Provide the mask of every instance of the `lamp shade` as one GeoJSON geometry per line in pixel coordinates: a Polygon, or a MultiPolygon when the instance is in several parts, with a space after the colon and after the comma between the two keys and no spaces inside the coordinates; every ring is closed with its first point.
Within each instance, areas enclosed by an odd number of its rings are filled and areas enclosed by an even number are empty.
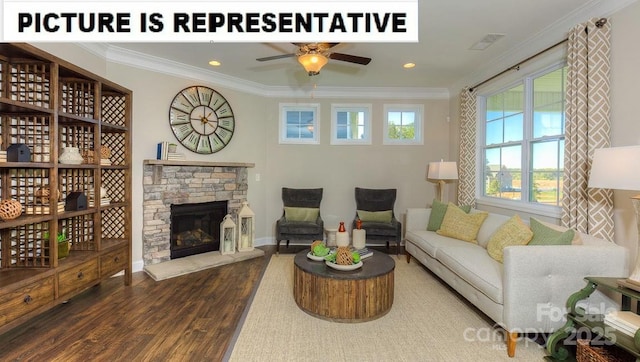
{"type": "Polygon", "coordinates": [[[427,179],[438,180],[458,180],[458,173],[457,166],[456,162],[448,162],[440,161],[438,162],[430,162],[428,166],[427,179]]]}
{"type": "Polygon", "coordinates": [[[310,76],[319,74],[322,67],[328,62],[328,58],[322,54],[317,52],[308,52],[310,53],[303,54],[298,57],[298,61],[304,68],[310,76]]]}
{"type": "Polygon", "coordinates": [[[618,147],[595,149],[588,184],[589,188],[598,188],[624,190],[631,190],[635,191],[640,190],[640,146],[628,146],[624,147],[618,147]]]}

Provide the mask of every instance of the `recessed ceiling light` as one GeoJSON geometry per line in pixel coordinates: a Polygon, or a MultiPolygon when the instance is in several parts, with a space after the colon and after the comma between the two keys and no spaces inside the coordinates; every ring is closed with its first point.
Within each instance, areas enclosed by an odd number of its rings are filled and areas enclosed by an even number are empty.
{"type": "Polygon", "coordinates": [[[402,66],[406,69],[410,69],[415,67],[417,65],[414,63],[408,62],[410,63],[406,63],[402,66]]]}
{"type": "Polygon", "coordinates": [[[211,60],[210,62],[209,60],[209,65],[214,66],[220,66],[221,64],[221,62],[217,60],[211,60]]]}

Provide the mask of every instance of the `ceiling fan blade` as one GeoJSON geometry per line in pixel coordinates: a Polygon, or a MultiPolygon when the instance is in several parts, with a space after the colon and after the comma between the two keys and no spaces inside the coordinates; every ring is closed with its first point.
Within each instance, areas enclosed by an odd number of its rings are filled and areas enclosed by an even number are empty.
{"type": "Polygon", "coordinates": [[[284,54],[266,57],[255,59],[258,61],[267,61],[279,59],[293,57],[297,55],[293,53],[289,53],[291,54],[284,54]]]}
{"type": "Polygon", "coordinates": [[[337,60],[349,62],[364,65],[370,64],[371,58],[356,56],[347,54],[339,53],[331,53],[329,57],[329,58],[337,60]]]}

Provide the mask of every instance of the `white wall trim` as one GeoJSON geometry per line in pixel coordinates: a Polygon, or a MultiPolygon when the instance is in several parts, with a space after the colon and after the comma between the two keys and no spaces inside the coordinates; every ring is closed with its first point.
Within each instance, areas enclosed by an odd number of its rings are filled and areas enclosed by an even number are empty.
{"type": "Polygon", "coordinates": [[[450,98],[449,90],[445,88],[411,87],[324,87],[320,86],[308,90],[286,86],[270,86],[238,78],[150,55],[111,45],[88,43],[76,43],[82,48],[111,62],[170,75],[198,80],[206,79],[227,88],[251,94],[274,98],[307,98],[311,95],[315,98],[341,98],[348,97],[352,99],[397,99],[414,100],[423,99],[446,100],[450,98]]]}

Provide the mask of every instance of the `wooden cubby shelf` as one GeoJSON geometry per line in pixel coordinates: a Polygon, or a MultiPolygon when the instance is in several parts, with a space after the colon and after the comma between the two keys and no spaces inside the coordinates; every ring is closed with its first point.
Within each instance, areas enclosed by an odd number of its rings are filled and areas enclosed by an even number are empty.
{"type": "Polygon", "coordinates": [[[0,150],[6,151],[11,144],[21,144],[19,149],[30,148],[29,160],[0,157],[0,200],[17,200],[22,206],[22,214],[16,218],[0,220],[0,334],[5,332],[67,300],[117,273],[124,272],[124,285],[131,285],[131,111],[132,92],[128,89],[27,44],[17,43],[0,43],[0,150]],[[77,147],[84,159],[81,164],[62,164],[57,161],[65,147],[77,147]],[[63,207],[69,195],[81,191],[87,199],[87,209],[66,211],[63,207]],[[69,256],[59,259],[58,234],[65,235],[70,246],[69,256]],[[100,198],[104,188],[111,202],[101,205],[100,198]]]}

